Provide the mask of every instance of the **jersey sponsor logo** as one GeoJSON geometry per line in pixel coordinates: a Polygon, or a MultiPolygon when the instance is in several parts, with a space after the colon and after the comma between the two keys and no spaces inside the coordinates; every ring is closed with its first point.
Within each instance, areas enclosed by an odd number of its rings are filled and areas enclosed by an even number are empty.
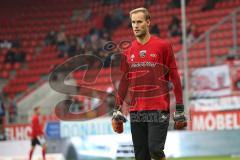
{"type": "Polygon", "coordinates": [[[155,67],[157,63],[149,62],[137,62],[139,63],[135,63],[131,64],[131,68],[144,67],[155,67]]]}
{"type": "Polygon", "coordinates": [[[151,57],[155,58],[157,55],[155,53],[151,53],[150,56],[151,57]]]}
{"type": "Polygon", "coordinates": [[[143,58],[146,56],[146,50],[141,50],[139,53],[140,57],[143,58]]]}

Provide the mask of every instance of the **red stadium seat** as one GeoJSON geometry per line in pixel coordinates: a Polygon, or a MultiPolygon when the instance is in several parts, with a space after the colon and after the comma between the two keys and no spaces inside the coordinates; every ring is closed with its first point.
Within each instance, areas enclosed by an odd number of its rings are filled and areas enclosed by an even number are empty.
{"type": "MultiPolygon", "coordinates": [[[[79,22],[71,21],[72,11],[82,7],[77,0],[60,0],[50,1],[46,0],[40,1],[32,1],[28,0],[29,6],[23,6],[21,10],[16,10],[16,13],[23,13],[21,14],[15,14],[16,20],[10,22],[6,22],[6,25],[1,26],[0,35],[0,39],[4,39],[10,35],[18,35],[21,40],[21,44],[26,54],[26,63],[27,69],[22,69],[19,64],[12,65],[10,64],[3,64],[5,55],[7,51],[6,49],[1,50],[0,61],[0,69],[3,70],[0,77],[9,77],[9,72],[12,68],[18,71],[12,82],[7,85],[7,90],[12,93],[24,91],[23,89],[30,83],[34,83],[37,82],[42,74],[47,74],[52,68],[52,66],[60,64],[64,62],[64,58],[57,58],[58,53],[56,47],[51,46],[47,47],[42,46],[43,41],[47,33],[51,30],[59,31],[60,25],[65,25],[67,35],[74,35],[83,36],[87,35],[90,28],[94,26],[96,17],[101,14],[99,22],[101,21],[106,13],[113,11],[116,7],[113,5],[103,6],[99,7],[101,2],[93,1],[89,1],[89,6],[92,10],[92,20],[88,22],[77,21],[79,22]],[[15,87],[9,84],[25,84],[16,90],[10,90],[15,87]],[[41,52],[37,54],[35,52],[36,46],[41,46],[41,52]]],[[[232,11],[237,6],[239,6],[240,0],[225,1],[217,3],[215,9],[207,12],[201,12],[201,8],[204,1],[202,0],[192,0],[187,7],[187,15],[191,22],[197,25],[200,31],[204,32],[232,11]]],[[[232,33],[230,30],[233,28],[229,22],[228,24],[221,26],[217,32],[210,34],[211,40],[211,55],[216,56],[226,55],[232,46],[232,33]]],[[[161,33],[161,37],[168,37],[168,24],[170,23],[172,15],[180,15],[180,9],[172,9],[166,10],[166,8],[168,1],[161,1],[161,4],[156,2],[152,5],[148,7],[152,14],[152,23],[155,22],[160,27],[161,33]]],[[[189,63],[190,67],[200,67],[206,65],[206,49],[205,42],[198,43],[189,50],[189,63]]],[[[131,29],[126,29],[126,26],[122,25],[113,32],[112,40],[118,42],[123,39],[132,39],[133,35],[131,29]]],[[[138,6],[144,6],[144,0],[138,1],[125,1],[119,4],[120,8],[124,9],[124,13],[128,14],[129,10],[138,6]]],[[[99,88],[104,89],[109,85],[100,85],[101,84],[110,83],[106,76],[110,73],[108,69],[104,69],[101,73],[101,78],[99,79],[99,88]]],[[[170,41],[173,45],[174,52],[176,53],[182,49],[182,46],[179,42],[181,38],[171,38],[170,41]]],[[[74,76],[79,79],[82,73],[76,72],[74,76]]],[[[215,61],[214,57],[212,57],[211,62],[213,65],[215,61]]],[[[237,43],[240,44],[240,38],[237,43]]],[[[240,37],[240,32],[237,33],[240,37]]]]}
{"type": "Polygon", "coordinates": [[[9,77],[9,72],[7,71],[3,71],[1,74],[1,78],[8,79],[9,77]]]}

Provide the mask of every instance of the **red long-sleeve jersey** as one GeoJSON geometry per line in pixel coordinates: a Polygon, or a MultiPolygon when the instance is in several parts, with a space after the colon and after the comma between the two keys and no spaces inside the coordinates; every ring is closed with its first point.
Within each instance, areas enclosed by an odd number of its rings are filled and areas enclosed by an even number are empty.
{"type": "Polygon", "coordinates": [[[31,124],[32,132],[31,133],[31,137],[34,138],[38,136],[42,136],[44,134],[42,126],[40,122],[39,117],[38,115],[33,115],[32,117],[31,124]]]}
{"type": "Polygon", "coordinates": [[[169,93],[171,89],[170,80],[174,86],[173,90],[175,95],[177,104],[183,104],[182,93],[182,89],[180,80],[174,55],[171,44],[164,40],[158,38],[154,36],[151,36],[148,42],[143,45],[136,41],[136,40],[132,42],[132,46],[124,52],[121,61],[121,70],[123,74],[119,84],[118,93],[116,97],[116,105],[122,105],[123,101],[124,101],[130,105],[130,111],[153,110],[160,110],[169,111],[170,98],[169,93]]]}

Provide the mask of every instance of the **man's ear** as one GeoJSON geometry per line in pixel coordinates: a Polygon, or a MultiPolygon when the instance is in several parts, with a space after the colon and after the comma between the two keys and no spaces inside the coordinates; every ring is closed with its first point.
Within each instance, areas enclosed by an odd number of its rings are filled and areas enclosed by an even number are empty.
{"type": "Polygon", "coordinates": [[[150,20],[148,18],[147,22],[148,28],[150,25],[150,20]]]}

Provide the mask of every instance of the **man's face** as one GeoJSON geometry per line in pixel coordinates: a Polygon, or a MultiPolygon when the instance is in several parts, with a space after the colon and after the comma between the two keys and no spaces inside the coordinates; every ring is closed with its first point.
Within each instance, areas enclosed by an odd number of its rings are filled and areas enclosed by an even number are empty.
{"type": "Polygon", "coordinates": [[[38,115],[40,115],[41,111],[40,112],[40,107],[36,109],[35,113],[38,115]]]}
{"type": "Polygon", "coordinates": [[[149,30],[150,20],[146,20],[143,12],[135,12],[137,13],[133,13],[131,16],[131,21],[133,30],[135,37],[144,37],[149,30]]]}

